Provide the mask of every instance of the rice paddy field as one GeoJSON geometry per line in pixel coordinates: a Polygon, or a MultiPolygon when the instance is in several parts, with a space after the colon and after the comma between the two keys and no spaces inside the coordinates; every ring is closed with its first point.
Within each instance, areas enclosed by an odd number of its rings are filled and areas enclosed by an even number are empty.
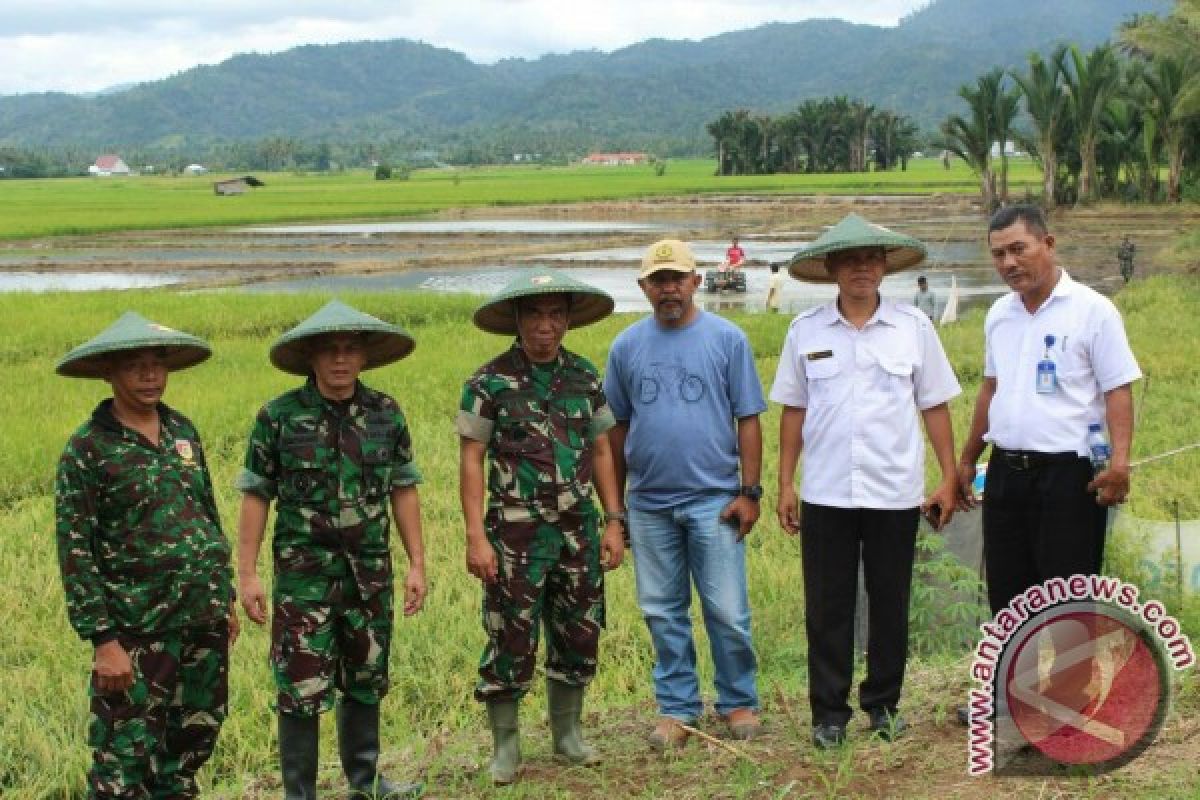
{"type": "MultiPolygon", "coordinates": [[[[602,642],[600,672],[588,698],[587,727],[607,761],[593,770],[552,765],[540,686],[523,706],[525,775],[515,787],[495,791],[486,781],[485,718],[470,696],[482,641],[478,586],[465,570],[457,488],[457,440],[452,424],[462,379],[509,342],[476,331],[468,322],[476,297],[383,293],[341,298],[412,331],[419,344],[410,359],[365,375],[366,382],[397,397],[408,414],[425,483],[421,488],[430,592],[425,612],[398,623],[392,656],[393,687],[384,704],[384,763],[392,776],[424,779],[431,797],[563,798],[624,796],[641,798],[928,797],[1196,797],[1200,792],[1200,693],[1195,670],[1177,675],[1175,704],[1156,745],[1124,769],[1100,777],[967,778],[965,734],[951,719],[969,684],[967,646],[978,609],[955,593],[919,592],[914,607],[913,655],[903,708],[914,726],[912,734],[888,746],[856,732],[848,748],[835,753],[816,752],[809,743],[799,546],[773,522],[778,408],[765,415],[764,516],[748,542],[749,579],[768,736],[733,750],[699,741],[670,757],[652,756],[641,742],[654,720],[650,672],[654,656],[634,599],[633,573],[628,565],[609,575],[609,625],[602,642]]],[[[273,339],[328,300],[326,294],[262,295],[129,291],[79,294],[0,294],[0,647],[0,797],[19,799],[80,797],[89,757],[85,742],[87,681],[91,647],[75,638],[66,621],[54,550],[52,476],[61,446],[108,390],[103,382],[62,379],[53,374],[55,359],[129,309],[209,339],[216,355],[202,366],[172,376],[165,399],[195,420],[203,436],[227,533],[233,535],[239,496],[232,487],[253,415],[263,402],[296,382],[271,368],[265,355],[273,339]]],[[[387,215],[516,196],[527,202],[579,198],[586,190],[574,181],[539,181],[540,198],[522,195],[520,172],[502,178],[481,170],[453,183],[448,175],[417,173],[411,181],[376,184],[363,175],[270,178],[284,198],[258,210],[255,198],[213,198],[205,180],[156,178],[111,182],[9,182],[0,187],[0,236],[51,234],[49,218],[73,220],[74,229],[223,223],[282,218],[387,215]],[[79,191],[75,215],[45,213],[69,188],[79,191]]],[[[1199,441],[1200,289],[1192,277],[1162,276],[1135,283],[1115,296],[1148,380],[1134,389],[1140,411],[1134,458],[1199,441]]],[[[202,773],[206,798],[279,797],[266,633],[246,620],[231,665],[231,709],[215,756],[202,773]]],[[[1136,471],[1130,509],[1147,519],[1200,518],[1200,456],[1195,452],[1136,471]]],[[[966,393],[952,404],[957,432],[966,428],[982,366],[982,314],[975,312],[940,333],[966,393]]],[[[731,317],[748,332],[764,386],[770,385],[788,321],[780,316],[736,314],[731,317]]],[[[673,162],[663,178],[631,171],[628,181],[640,191],[703,191],[713,180],[698,167],[673,162]]],[[[602,365],[612,338],[635,317],[621,314],[568,336],[567,345],[602,365]]],[[[328,795],[344,792],[329,719],[323,727],[321,786],[328,795]]],[[[1194,596],[1182,606],[1164,597],[1193,640],[1200,636],[1200,604],[1194,596]]],[[[974,577],[935,557],[921,569],[971,590],[974,577]]],[[[1138,581],[1137,552],[1117,547],[1109,570],[1138,581]]],[[[737,179],[759,188],[797,189],[782,178],[737,179]]],[[[939,162],[926,180],[948,181],[939,162]]],[[[701,726],[719,736],[720,724],[708,718],[701,726]]],[[[711,687],[707,655],[701,673],[711,687]]],[[[259,574],[270,576],[266,553],[259,574]]],[[[936,538],[924,545],[936,556],[936,538]]]]}
{"type": "MultiPolygon", "coordinates": [[[[956,159],[947,170],[936,157],[911,160],[908,170],[848,174],[780,175],[715,177],[711,159],[669,161],[664,174],[657,177],[652,166],[600,167],[555,167],[521,166],[416,170],[408,180],[376,181],[370,172],[360,170],[321,174],[259,173],[267,185],[241,196],[221,197],[214,195],[212,181],[232,176],[213,174],[187,177],[145,176],[0,181],[0,240],[124,230],[199,227],[283,221],[393,217],[429,213],[449,208],[574,202],[673,195],[734,192],[824,194],[978,194],[979,183],[967,167],[956,159]]],[[[1012,161],[1009,185],[1014,196],[1037,190],[1040,179],[1036,166],[1026,158],[1012,161]]]]}

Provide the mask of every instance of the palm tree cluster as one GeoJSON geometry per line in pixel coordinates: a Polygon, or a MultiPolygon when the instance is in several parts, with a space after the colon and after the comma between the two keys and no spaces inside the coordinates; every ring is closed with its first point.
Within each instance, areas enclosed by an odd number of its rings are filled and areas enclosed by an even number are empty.
{"type": "Polygon", "coordinates": [[[791,112],[775,118],[765,115],[755,115],[747,110],[727,111],[705,127],[714,140],[717,159],[717,175],[769,174],[783,172],[829,173],[834,172],[865,172],[873,162],[876,169],[906,168],[908,159],[919,146],[918,128],[908,117],[842,96],[817,100],[810,99],[791,112]]]}
{"type": "Polygon", "coordinates": [[[950,116],[940,125],[941,145],[970,165],[979,178],[985,208],[1008,202],[1007,161],[1008,148],[1015,144],[1028,151],[1043,171],[1042,203],[1051,208],[1058,204],[1108,198],[1179,202],[1188,173],[1200,184],[1200,0],[1179,0],[1171,15],[1163,19],[1150,14],[1136,17],[1121,26],[1119,47],[1107,42],[1084,54],[1077,46],[1058,45],[1047,57],[1031,52],[1025,70],[991,70],[957,92],[967,105],[967,114],[950,116]]]}

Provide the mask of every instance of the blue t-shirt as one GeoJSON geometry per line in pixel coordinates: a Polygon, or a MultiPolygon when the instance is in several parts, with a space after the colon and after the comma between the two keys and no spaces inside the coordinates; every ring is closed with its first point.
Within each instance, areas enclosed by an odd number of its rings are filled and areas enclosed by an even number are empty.
{"type": "Polygon", "coordinates": [[[625,445],[627,472],[627,506],[644,511],[662,510],[716,491],[737,491],[740,484],[736,419],[759,415],[767,408],[747,337],[738,327],[719,316],[701,311],[696,319],[681,329],[663,328],[652,316],[639,321],[617,336],[608,355],[604,391],[616,420],[630,423],[625,445]]]}

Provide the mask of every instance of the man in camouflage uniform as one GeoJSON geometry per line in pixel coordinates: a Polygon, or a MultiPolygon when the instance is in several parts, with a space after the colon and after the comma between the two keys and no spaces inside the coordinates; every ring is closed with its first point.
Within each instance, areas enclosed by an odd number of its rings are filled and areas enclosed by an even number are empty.
{"type": "Polygon", "coordinates": [[[598,321],[613,311],[609,295],[550,269],[519,276],[473,315],[481,330],[519,337],[510,349],[481,367],[465,384],[456,423],[460,438],[461,498],[467,536],[467,568],[484,583],[483,624],[489,639],[480,663],[476,699],[486,704],[495,744],[489,773],[496,784],[515,781],[519,763],[518,704],[531,685],[541,624],[546,627],[547,698],[555,756],[573,764],[597,763],[597,753],[583,740],[580,722],[585,688],[595,674],[599,634],[604,622],[603,569],[619,567],[624,551],[623,518],[606,432],[614,423],[593,364],[560,346],[567,329],[598,321]],[[607,513],[602,537],[592,496],[593,481],[607,513]],[[484,455],[491,459],[484,512],[484,455]]]}
{"type": "Polygon", "coordinates": [[[1126,285],[1132,280],[1134,269],[1134,260],[1136,252],[1136,246],[1132,241],[1129,235],[1125,234],[1118,248],[1118,256],[1120,273],[1126,285]]]}
{"type": "Polygon", "coordinates": [[[159,326],[130,311],[96,337],[71,351],[55,368],[60,375],[109,381],[113,397],[102,401],[70,439],[58,463],[55,491],[57,546],[70,624],[94,648],[89,736],[94,758],[88,777],[88,798],[197,798],[195,775],[211,754],[226,712],[228,648],[237,633],[229,565],[230,546],[222,531],[199,435],[190,420],[161,402],[169,371],[196,365],[210,356],[209,346],[197,337],[159,326]]]}
{"type": "Polygon", "coordinates": [[[388,665],[393,623],[393,577],[389,537],[389,508],[397,523],[410,566],[404,583],[406,617],[422,609],[426,588],[418,493],[419,473],[413,461],[410,434],[403,414],[394,399],[357,381],[360,371],[392,363],[410,354],[415,342],[404,330],[334,300],[280,338],[271,348],[271,362],[283,371],[308,377],[305,385],[272,400],[258,412],[237,487],[244,493],[239,528],[239,590],[246,613],[259,625],[266,620],[266,598],[256,571],[269,505],[274,499],[277,515],[272,545],[274,569],[270,660],[276,683],[281,767],[286,798],[315,798],[320,714],[334,707],[336,690],[340,695],[336,715],[340,759],[354,797],[419,796],[420,784],[395,785],[378,774],[380,702],[388,687],[388,665]]]}

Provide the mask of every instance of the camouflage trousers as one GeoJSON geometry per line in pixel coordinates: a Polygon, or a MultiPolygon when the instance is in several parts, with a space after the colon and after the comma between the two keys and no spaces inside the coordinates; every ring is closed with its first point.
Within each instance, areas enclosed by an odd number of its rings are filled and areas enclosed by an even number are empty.
{"type": "Polygon", "coordinates": [[[562,514],[555,523],[536,520],[516,522],[500,520],[496,510],[490,510],[484,524],[498,558],[497,581],[485,585],[481,616],[488,641],[481,659],[475,696],[478,701],[519,699],[529,690],[534,674],[540,630],[544,624],[546,641],[546,676],[570,685],[583,686],[590,682],[596,670],[599,635],[605,621],[603,578],[596,513],[562,514]]]}
{"type": "Polygon", "coordinates": [[[88,739],[93,752],[93,764],[88,776],[88,798],[198,798],[195,775],[211,755],[227,710],[228,629],[225,622],[216,627],[181,631],[153,636],[119,635],[119,641],[131,658],[135,683],[125,691],[100,693],[93,673],[90,694],[91,720],[88,739]]]}
{"type": "Polygon", "coordinates": [[[293,573],[275,574],[270,661],[277,688],[277,711],[300,716],[314,716],[332,709],[335,701],[335,689],[358,703],[377,705],[388,689],[388,663],[393,623],[393,591],[391,586],[363,600],[353,576],[339,577],[293,573]]]}

